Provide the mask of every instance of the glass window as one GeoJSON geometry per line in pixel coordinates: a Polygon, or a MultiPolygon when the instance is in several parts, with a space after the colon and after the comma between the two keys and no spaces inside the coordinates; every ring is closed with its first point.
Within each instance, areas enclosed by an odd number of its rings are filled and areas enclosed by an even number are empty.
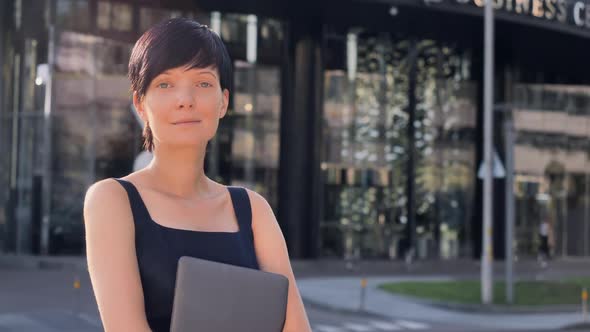
{"type": "Polygon", "coordinates": [[[130,4],[106,1],[98,1],[98,8],[97,25],[99,29],[104,30],[131,31],[132,27],[132,7],[130,4]]]}
{"type": "Polygon", "coordinates": [[[112,3],[112,29],[120,31],[130,31],[132,28],[132,8],[130,4],[120,3],[112,3]]]}
{"type": "Polygon", "coordinates": [[[513,111],[513,118],[517,134],[514,148],[515,168],[516,241],[518,252],[522,255],[534,255],[540,252],[543,241],[541,232],[544,222],[548,225],[546,230],[550,255],[577,256],[590,256],[590,153],[590,112],[587,106],[590,102],[590,87],[540,84],[515,84],[512,103],[516,106],[513,111]],[[536,101],[540,99],[544,101],[541,105],[536,101]]]}
{"type": "MultiPolygon", "coordinates": [[[[228,45],[230,55],[234,60],[234,79],[231,100],[232,105],[226,117],[220,121],[220,127],[217,136],[210,144],[210,151],[208,155],[208,174],[226,183],[245,186],[256,191],[265,197],[277,214],[278,200],[278,179],[280,135],[280,110],[281,100],[280,67],[265,62],[265,58],[259,57],[256,65],[237,59],[245,59],[245,47],[231,47],[237,45],[246,45],[246,15],[221,14],[221,36],[228,45]]],[[[270,39],[258,40],[258,45],[263,48],[272,46],[270,39]]],[[[281,47],[273,47],[268,53],[275,57],[280,57],[281,47]]],[[[277,20],[274,29],[283,29],[277,20]]]]}
{"type": "Polygon", "coordinates": [[[2,76],[8,84],[4,85],[3,98],[5,102],[6,112],[0,113],[0,152],[4,157],[0,162],[0,230],[0,252],[15,252],[23,254],[39,253],[40,201],[40,190],[39,183],[42,161],[43,138],[42,133],[43,116],[42,111],[44,92],[43,84],[36,84],[36,74],[37,66],[42,60],[39,55],[39,43],[37,39],[25,38],[22,41],[22,52],[16,53],[11,44],[6,44],[2,76]]]}
{"type": "Polygon", "coordinates": [[[264,18],[259,21],[260,26],[259,33],[261,41],[261,47],[263,50],[260,52],[265,53],[264,49],[276,49],[280,49],[283,38],[283,33],[282,26],[281,22],[273,19],[266,19],[264,18]]]}
{"type": "Polygon", "coordinates": [[[233,97],[233,108],[226,118],[221,120],[219,136],[234,136],[231,140],[231,151],[225,152],[230,154],[232,169],[228,174],[220,174],[231,183],[245,186],[255,190],[266,198],[273,208],[277,207],[278,178],[280,123],[280,71],[278,67],[258,65],[254,66],[238,61],[234,67],[234,73],[235,83],[233,97]]]}
{"type": "Polygon", "coordinates": [[[15,183],[16,179],[15,158],[17,143],[14,139],[14,130],[18,124],[13,116],[18,106],[14,97],[21,85],[20,65],[20,55],[14,54],[14,49],[9,45],[4,56],[5,62],[3,66],[2,76],[5,82],[10,82],[10,84],[4,84],[3,99],[6,112],[0,113],[0,152],[7,158],[0,158],[0,166],[3,171],[0,174],[0,252],[14,252],[16,247],[15,242],[15,226],[16,212],[15,208],[16,196],[15,183]]]}
{"type": "Polygon", "coordinates": [[[140,10],[140,28],[142,32],[148,30],[152,26],[166,19],[180,16],[182,12],[169,10],[159,8],[143,7],[140,10]]]}
{"type": "Polygon", "coordinates": [[[79,31],[87,31],[90,27],[89,0],[58,0],[56,7],[57,23],[61,28],[79,31]]]}
{"type": "Polygon", "coordinates": [[[473,211],[471,207],[474,187],[475,152],[476,104],[476,84],[460,76],[460,57],[465,56],[456,50],[432,41],[422,41],[416,45],[420,50],[417,69],[417,84],[416,93],[417,101],[415,123],[416,175],[415,179],[417,250],[418,257],[424,258],[433,255],[438,255],[443,258],[451,258],[470,255],[470,222],[473,211]],[[465,246],[460,246],[460,239],[465,246]],[[460,233],[464,236],[459,238],[460,233]]]}
{"type": "Polygon", "coordinates": [[[111,3],[107,1],[99,1],[98,4],[98,8],[97,25],[99,29],[104,30],[109,30],[111,26],[111,3]]]}
{"type": "Polygon", "coordinates": [[[221,18],[221,35],[224,40],[229,43],[234,43],[246,45],[247,35],[247,15],[241,14],[223,14],[221,18]]]}
{"type": "Polygon", "coordinates": [[[407,104],[407,90],[399,72],[393,73],[396,63],[381,61],[393,51],[392,44],[388,39],[369,37],[359,38],[358,51],[358,70],[354,82],[348,79],[346,68],[337,68],[338,64],[325,64],[329,68],[335,68],[326,71],[324,77],[324,140],[322,169],[324,173],[324,215],[321,222],[321,245],[322,255],[348,258],[357,257],[396,257],[407,219],[405,183],[404,159],[407,143],[402,129],[406,127],[407,117],[403,111],[407,104]]]}
{"type": "Polygon", "coordinates": [[[421,258],[436,256],[451,258],[461,255],[459,234],[468,234],[471,198],[473,189],[475,147],[471,139],[475,130],[476,98],[475,85],[462,75],[461,53],[428,40],[421,41],[413,46],[407,41],[394,39],[386,35],[362,34],[358,36],[357,70],[355,79],[350,81],[343,63],[326,63],[324,94],[324,140],[322,169],[324,173],[324,215],[321,222],[321,249],[324,256],[400,258],[408,247],[408,223],[411,212],[407,210],[408,194],[408,181],[414,181],[415,199],[416,254],[421,258]],[[416,109],[409,110],[409,74],[407,63],[412,47],[418,48],[416,98],[416,109]],[[407,177],[410,138],[415,146],[414,180],[407,177]],[[414,126],[414,137],[408,138],[408,126],[414,126]],[[409,111],[414,111],[415,123],[409,123],[409,111]]]}
{"type": "Polygon", "coordinates": [[[109,177],[118,177],[131,173],[134,159],[139,151],[141,143],[141,129],[132,112],[126,66],[132,46],[131,44],[80,33],[61,32],[56,47],[56,70],[54,74],[54,89],[61,92],[55,95],[52,132],[53,138],[53,162],[51,227],[50,240],[52,253],[80,253],[83,247],[82,200],[86,188],[95,181],[109,177]]]}

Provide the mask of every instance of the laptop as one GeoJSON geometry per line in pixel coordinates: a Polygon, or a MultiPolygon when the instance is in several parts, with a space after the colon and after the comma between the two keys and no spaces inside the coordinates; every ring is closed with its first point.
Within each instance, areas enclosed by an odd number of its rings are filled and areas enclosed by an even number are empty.
{"type": "Polygon", "coordinates": [[[184,256],[179,259],[178,264],[170,332],[204,331],[217,332],[253,331],[260,332],[281,332],[285,323],[289,280],[285,276],[273,273],[190,257],[184,256]]]}

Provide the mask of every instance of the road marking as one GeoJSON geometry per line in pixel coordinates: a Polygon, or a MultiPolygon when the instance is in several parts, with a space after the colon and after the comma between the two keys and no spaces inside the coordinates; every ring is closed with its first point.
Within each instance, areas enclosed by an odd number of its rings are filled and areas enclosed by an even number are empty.
{"type": "Polygon", "coordinates": [[[372,320],[367,322],[369,324],[360,324],[353,322],[346,322],[342,324],[342,327],[338,327],[333,325],[318,324],[313,327],[313,332],[343,332],[347,331],[364,332],[371,332],[377,329],[383,331],[417,330],[421,330],[429,328],[429,325],[422,323],[404,320],[399,320],[392,322],[372,320]]]}
{"type": "Polygon", "coordinates": [[[341,328],[329,325],[315,325],[314,329],[313,329],[314,331],[327,332],[343,332],[345,331],[341,328]]]}
{"type": "Polygon", "coordinates": [[[427,329],[429,326],[426,324],[416,322],[401,320],[399,320],[395,322],[397,323],[397,324],[402,326],[403,327],[414,330],[427,329]]]}
{"type": "Polygon", "coordinates": [[[390,331],[394,331],[401,330],[401,327],[398,325],[390,322],[378,321],[370,321],[369,323],[373,326],[381,330],[390,331]]]}
{"type": "Polygon", "coordinates": [[[354,323],[343,323],[344,327],[350,330],[358,332],[363,332],[372,331],[373,329],[364,325],[362,325],[354,323]]]}
{"type": "Polygon", "coordinates": [[[25,329],[32,329],[43,330],[44,326],[35,321],[23,314],[2,314],[0,317],[0,327],[5,326],[3,327],[15,328],[16,330],[25,329]]]}
{"type": "Polygon", "coordinates": [[[95,327],[102,327],[101,321],[93,315],[83,313],[79,313],[78,316],[80,319],[86,322],[95,327]]]}

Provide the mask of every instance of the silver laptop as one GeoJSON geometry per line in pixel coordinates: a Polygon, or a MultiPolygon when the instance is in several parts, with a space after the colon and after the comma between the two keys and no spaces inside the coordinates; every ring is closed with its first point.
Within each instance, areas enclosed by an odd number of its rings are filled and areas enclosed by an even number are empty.
{"type": "Polygon", "coordinates": [[[268,332],[281,332],[285,321],[289,280],[285,276],[267,272],[184,256],[179,259],[171,325],[171,332],[204,331],[211,332],[226,332],[245,331],[268,332]]]}

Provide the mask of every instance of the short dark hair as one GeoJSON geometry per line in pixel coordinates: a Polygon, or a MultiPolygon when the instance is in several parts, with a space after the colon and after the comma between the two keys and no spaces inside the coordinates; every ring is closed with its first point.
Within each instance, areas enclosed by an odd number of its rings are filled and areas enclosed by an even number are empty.
{"type": "MultiPolygon", "coordinates": [[[[221,38],[207,26],[186,18],[174,18],[160,22],[149,29],[137,40],[130,57],[128,68],[128,76],[131,82],[131,88],[140,98],[144,96],[153,79],[166,70],[183,66],[189,68],[203,68],[212,67],[218,70],[221,89],[231,91],[232,73],[232,64],[227,50],[221,38]]],[[[144,129],[144,147],[149,151],[153,150],[153,139],[150,129],[148,125],[144,129]]]]}

